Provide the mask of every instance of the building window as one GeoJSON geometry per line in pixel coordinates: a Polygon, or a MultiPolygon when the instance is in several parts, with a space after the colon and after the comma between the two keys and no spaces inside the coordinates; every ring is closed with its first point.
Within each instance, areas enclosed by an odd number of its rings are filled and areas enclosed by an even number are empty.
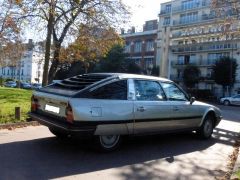
{"type": "Polygon", "coordinates": [[[24,75],[24,72],[22,68],[21,76],[22,75],[24,75]]]}
{"type": "Polygon", "coordinates": [[[147,52],[152,51],[154,51],[154,41],[152,40],[148,40],[146,43],[146,50],[147,52]]]}
{"type": "Polygon", "coordinates": [[[144,61],[145,61],[145,65],[146,69],[151,68],[149,67],[153,67],[153,58],[145,58],[144,61]]]}
{"type": "Polygon", "coordinates": [[[170,13],[171,11],[171,4],[167,4],[169,5],[166,5],[165,11],[167,12],[165,13],[170,13]]]}
{"type": "Polygon", "coordinates": [[[182,10],[186,10],[191,9],[198,7],[200,3],[199,4],[199,0],[186,0],[188,1],[183,1],[181,6],[182,10]]]}
{"type": "Polygon", "coordinates": [[[142,42],[138,41],[139,42],[135,42],[134,47],[134,52],[141,52],[142,50],[142,42]]]}
{"type": "Polygon", "coordinates": [[[134,61],[136,62],[134,63],[140,66],[141,64],[141,59],[135,59],[134,61]]]}
{"type": "Polygon", "coordinates": [[[8,68],[7,75],[9,75],[9,70],[8,68]]]}
{"type": "Polygon", "coordinates": [[[170,23],[170,17],[165,17],[163,23],[163,25],[169,25],[170,23]]]}
{"type": "Polygon", "coordinates": [[[180,16],[180,24],[186,24],[190,23],[195,22],[198,20],[198,12],[190,12],[192,13],[182,14],[180,16]]]}
{"type": "Polygon", "coordinates": [[[130,43],[126,43],[124,51],[126,53],[130,53],[131,47],[130,43]]]}
{"type": "Polygon", "coordinates": [[[190,54],[192,55],[179,55],[178,58],[178,64],[183,65],[191,64],[195,64],[196,62],[196,55],[194,54],[190,54]]]}
{"type": "Polygon", "coordinates": [[[208,64],[211,65],[215,64],[217,60],[223,57],[230,57],[230,52],[226,52],[222,53],[209,53],[208,56],[208,64]]]}

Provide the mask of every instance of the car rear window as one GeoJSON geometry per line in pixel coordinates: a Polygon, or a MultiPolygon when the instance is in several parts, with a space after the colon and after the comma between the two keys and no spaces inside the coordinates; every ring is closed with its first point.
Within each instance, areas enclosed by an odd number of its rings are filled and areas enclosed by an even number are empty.
{"type": "Polygon", "coordinates": [[[82,98],[100,99],[118,100],[127,100],[127,80],[121,80],[119,81],[110,83],[96,89],[92,91],[90,91],[83,95],[82,98]]]}
{"type": "Polygon", "coordinates": [[[72,96],[81,90],[95,83],[102,81],[102,80],[107,78],[111,76],[107,75],[100,75],[82,74],[84,75],[80,75],[65,79],[50,85],[42,88],[37,91],[39,91],[44,92],[61,95],[68,96],[72,96]]]}

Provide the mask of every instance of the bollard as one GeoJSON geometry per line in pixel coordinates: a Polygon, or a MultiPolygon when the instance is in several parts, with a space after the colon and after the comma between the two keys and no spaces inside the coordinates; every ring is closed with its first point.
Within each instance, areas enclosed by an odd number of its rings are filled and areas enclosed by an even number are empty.
{"type": "Polygon", "coordinates": [[[21,118],[21,116],[20,107],[15,107],[15,118],[16,120],[20,120],[21,118]]]}

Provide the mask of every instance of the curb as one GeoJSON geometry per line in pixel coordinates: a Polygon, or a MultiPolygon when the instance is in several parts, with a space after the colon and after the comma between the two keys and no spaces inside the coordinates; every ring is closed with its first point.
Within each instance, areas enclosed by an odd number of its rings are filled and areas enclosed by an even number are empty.
{"type": "Polygon", "coordinates": [[[40,124],[36,121],[32,121],[30,122],[22,122],[5,124],[0,124],[0,130],[6,129],[11,130],[18,128],[21,128],[29,126],[39,126],[40,124]]]}
{"type": "Polygon", "coordinates": [[[236,176],[236,172],[240,169],[240,153],[238,153],[238,156],[234,166],[232,174],[230,179],[233,180],[237,180],[240,179],[236,176]]]}

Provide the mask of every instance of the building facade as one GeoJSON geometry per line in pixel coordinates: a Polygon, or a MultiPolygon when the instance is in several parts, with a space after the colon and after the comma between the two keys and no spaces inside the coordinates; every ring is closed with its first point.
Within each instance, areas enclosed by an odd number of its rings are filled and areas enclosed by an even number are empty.
{"type": "Polygon", "coordinates": [[[12,79],[16,81],[20,81],[34,83],[41,83],[42,81],[43,70],[44,58],[44,52],[43,47],[41,43],[35,43],[35,45],[31,39],[30,38],[27,44],[25,44],[26,49],[24,53],[23,52],[23,57],[17,63],[17,65],[11,65],[11,64],[6,58],[6,65],[1,67],[0,68],[0,77],[4,78],[5,79],[12,79]]]}
{"type": "Polygon", "coordinates": [[[161,10],[159,15],[158,38],[159,39],[158,43],[157,58],[160,63],[160,75],[171,79],[183,85],[183,74],[184,68],[188,65],[197,66],[201,72],[200,81],[195,87],[199,89],[209,89],[217,96],[221,96],[222,88],[215,83],[212,76],[213,70],[213,66],[220,57],[227,56],[235,58],[238,64],[236,82],[232,90],[232,94],[236,93],[240,88],[240,40],[232,36],[233,33],[239,30],[239,22],[229,24],[230,33],[224,34],[227,22],[215,14],[217,13],[211,8],[211,0],[173,0],[162,4],[161,5],[161,10]]]}
{"type": "Polygon", "coordinates": [[[134,27],[130,30],[129,30],[125,33],[122,29],[121,36],[125,41],[125,53],[127,54],[127,58],[131,61],[132,61],[139,65],[142,69],[147,71],[157,65],[156,62],[156,45],[157,35],[158,21],[157,20],[153,20],[149,21],[146,21],[143,27],[143,31],[141,32],[135,32],[135,28],[134,27]]]}

